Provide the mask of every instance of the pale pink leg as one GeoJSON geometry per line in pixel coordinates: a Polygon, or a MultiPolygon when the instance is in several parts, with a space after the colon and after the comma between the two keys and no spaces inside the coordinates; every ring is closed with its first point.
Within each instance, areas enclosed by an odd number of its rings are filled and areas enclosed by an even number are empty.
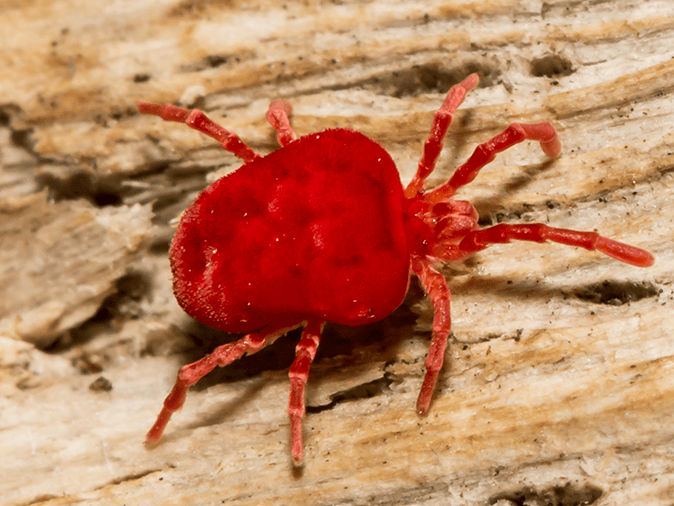
{"type": "Polygon", "coordinates": [[[291,436],[291,454],[296,465],[300,465],[304,458],[302,423],[306,413],[305,398],[305,388],[308,378],[310,366],[316,355],[324,322],[311,320],[305,328],[296,349],[296,356],[289,373],[290,385],[288,412],[290,418],[291,436]]]}
{"type": "Polygon", "coordinates": [[[144,114],[149,114],[158,116],[167,121],[171,121],[183,123],[192,128],[209,136],[219,142],[224,149],[232,153],[244,161],[249,162],[260,156],[255,152],[234,133],[227,130],[210,119],[200,110],[190,110],[182,108],[169,104],[158,104],[141,101],[137,104],[140,112],[144,114]]]}
{"type": "Polygon", "coordinates": [[[438,376],[443,364],[446,346],[451,328],[451,321],[450,306],[451,296],[444,276],[435,270],[428,259],[417,257],[413,257],[411,269],[419,278],[425,291],[431,300],[434,310],[434,317],[432,327],[433,334],[426,362],[426,374],[417,401],[417,412],[421,415],[427,415],[438,376]]]}
{"type": "Polygon", "coordinates": [[[545,154],[553,158],[558,156],[561,151],[561,145],[554,127],[549,121],[535,124],[527,124],[513,123],[508,128],[485,143],[478,145],[471,156],[464,164],[457,168],[452,177],[446,182],[425,194],[424,199],[431,203],[436,203],[451,197],[458,188],[471,182],[482,168],[494,159],[497,154],[525,140],[532,140],[539,141],[542,149],[545,154]]]}
{"type": "Polygon", "coordinates": [[[277,139],[280,146],[285,146],[289,143],[298,138],[296,134],[290,126],[289,117],[292,113],[292,105],[286,100],[275,100],[270,103],[269,108],[266,114],[266,118],[271,125],[277,132],[277,139]]]}
{"type": "Polygon", "coordinates": [[[444,138],[452,121],[453,115],[464,99],[467,93],[479,83],[479,74],[472,74],[463,81],[450,89],[440,109],[435,113],[430,133],[424,145],[424,151],[418,165],[416,174],[405,190],[405,197],[410,198],[417,196],[423,189],[425,179],[434,169],[444,143],[444,138]]]}
{"type": "Polygon", "coordinates": [[[186,365],[180,369],[175,385],[164,401],[163,407],[154,424],[146,436],[146,443],[154,443],[160,439],[173,413],[181,409],[185,401],[188,388],[210,372],[217,366],[223,367],[240,358],[245,354],[252,354],[269,345],[292,329],[300,325],[298,324],[289,326],[277,327],[262,333],[248,334],[238,341],[217,347],[211,354],[193,363],[186,365]]]}
{"type": "Polygon", "coordinates": [[[495,226],[468,233],[459,244],[459,250],[467,252],[479,251],[494,243],[506,243],[512,240],[532,241],[541,243],[547,240],[568,245],[580,247],[590,250],[597,250],[620,261],[641,267],[648,267],[654,263],[654,257],[645,250],[610,239],[595,232],[586,232],[552,227],[542,224],[500,224],[495,226]]]}

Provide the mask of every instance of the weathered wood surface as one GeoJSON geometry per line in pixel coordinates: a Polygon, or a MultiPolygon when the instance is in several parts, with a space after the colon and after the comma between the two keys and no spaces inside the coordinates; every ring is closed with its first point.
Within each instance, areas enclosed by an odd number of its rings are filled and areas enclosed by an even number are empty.
{"type": "Polygon", "coordinates": [[[594,2],[548,1],[405,2],[400,0],[309,5],[301,2],[146,1],[38,0],[0,4],[0,392],[0,503],[4,505],[46,504],[414,504],[435,505],[522,504],[671,505],[674,498],[674,337],[672,331],[674,112],[674,8],[669,0],[594,2]],[[263,153],[275,149],[274,136],[263,116],[270,98],[287,97],[296,106],[292,124],[300,135],[331,126],[353,126],[382,143],[397,161],[404,181],[411,176],[432,116],[448,87],[475,70],[483,79],[457,115],[433,182],[443,181],[474,146],[515,121],[553,121],[564,144],[562,157],[550,163],[530,142],[498,157],[461,195],[475,203],[485,223],[542,221],[557,226],[592,230],[651,250],[658,260],[648,271],[624,265],[603,256],[556,245],[504,244],[445,269],[453,294],[453,341],[429,418],[418,418],[413,409],[428,343],[429,308],[416,287],[396,315],[367,329],[328,328],[309,386],[305,469],[293,470],[288,453],[287,374],[296,334],[212,377],[190,392],[185,409],[174,417],[161,444],[149,450],[141,444],[180,365],[199,357],[226,337],[190,322],[172,300],[166,253],[173,220],[207,182],[239,166],[236,159],[188,128],[135,114],[136,100],[177,102],[202,108],[263,153]]]}

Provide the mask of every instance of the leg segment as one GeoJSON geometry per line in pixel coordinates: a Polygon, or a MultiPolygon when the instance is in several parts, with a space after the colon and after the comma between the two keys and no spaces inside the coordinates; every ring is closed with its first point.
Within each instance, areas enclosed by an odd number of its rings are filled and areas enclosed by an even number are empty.
{"type": "Polygon", "coordinates": [[[417,171],[414,177],[405,190],[405,197],[412,198],[416,196],[422,191],[425,180],[434,169],[438,158],[443,146],[444,138],[453,118],[454,113],[463,101],[467,93],[478,84],[479,78],[477,74],[472,74],[462,82],[454,86],[450,89],[444,102],[440,108],[435,114],[429,136],[424,145],[424,151],[418,165],[417,171]]]}
{"type": "Polygon", "coordinates": [[[163,105],[141,101],[137,104],[140,112],[144,114],[149,114],[158,116],[167,121],[171,121],[183,123],[192,128],[209,136],[219,142],[224,149],[234,154],[245,162],[249,162],[260,156],[255,152],[234,133],[227,130],[211,120],[200,110],[190,110],[182,108],[169,104],[163,105]]]}
{"type": "Polygon", "coordinates": [[[607,238],[595,232],[586,232],[552,227],[542,224],[526,224],[518,225],[500,224],[495,226],[468,233],[459,244],[459,250],[467,252],[479,251],[494,243],[506,243],[512,240],[520,240],[538,242],[552,241],[563,244],[580,247],[593,251],[597,250],[620,261],[641,267],[648,267],[654,263],[654,257],[645,250],[607,238]]]}
{"type": "Polygon", "coordinates": [[[266,118],[271,125],[277,132],[277,139],[280,146],[284,146],[298,138],[296,134],[290,126],[289,117],[292,113],[292,105],[286,100],[276,100],[270,103],[269,108],[266,114],[266,118]]]}
{"type": "Polygon", "coordinates": [[[426,375],[421,388],[417,402],[417,412],[421,415],[427,415],[438,376],[443,364],[446,346],[451,327],[450,306],[451,296],[444,276],[435,270],[426,258],[413,257],[411,270],[419,277],[424,289],[430,298],[434,309],[434,317],[432,327],[433,334],[426,362],[426,375]]]}
{"type": "Polygon", "coordinates": [[[300,324],[289,326],[277,327],[262,333],[249,334],[236,342],[223,345],[217,348],[209,355],[193,363],[182,367],[178,373],[176,383],[164,402],[163,407],[154,424],[146,436],[146,443],[154,443],[160,439],[172,414],[182,408],[185,401],[188,388],[210,372],[217,366],[223,367],[240,358],[245,354],[252,354],[271,344],[277,339],[300,324]]]}
{"type": "Polygon", "coordinates": [[[290,391],[288,409],[291,431],[291,453],[296,466],[302,463],[304,454],[303,445],[302,422],[306,414],[305,397],[305,389],[311,364],[316,355],[324,322],[312,320],[306,325],[296,349],[296,356],[289,373],[290,383],[290,391]]]}
{"type": "Polygon", "coordinates": [[[482,168],[494,159],[497,154],[525,140],[532,140],[539,141],[542,149],[545,154],[553,158],[559,156],[561,149],[561,145],[554,127],[548,121],[535,124],[527,124],[513,123],[508,128],[485,143],[478,145],[468,160],[456,170],[452,177],[445,183],[437,187],[425,195],[425,200],[432,203],[436,203],[451,197],[457,189],[471,182],[482,168]]]}

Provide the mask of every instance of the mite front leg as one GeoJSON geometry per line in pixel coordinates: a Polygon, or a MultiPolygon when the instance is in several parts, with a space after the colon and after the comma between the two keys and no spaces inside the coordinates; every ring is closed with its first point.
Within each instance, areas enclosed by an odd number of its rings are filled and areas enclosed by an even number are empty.
{"type": "Polygon", "coordinates": [[[289,372],[290,386],[288,413],[290,418],[291,436],[291,454],[296,465],[301,465],[304,455],[303,445],[302,422],[306,414],[305,397],[305,386],[308,380],[309,370],[317,351],[324,322],[312,320],[308,322],[296,347],[296,356],[289,372]]]}
{"type": "Polygon", "coordinates": [[[512,240],[532,241],[541,243],[548,240],[553,242],[580,247],[592,251],[597,250],[620,261],[641,267],[648,267],[654,263],[654,258],[648,251],[602,236],[596,232],[589,232],[550,227],[543,224],[500,224],[495,226],[468,233],[459,244],[459,251],[470,252],[478,251],[496,243],[506,243],[512,240]]]}
{"type": "Polygon", "coordinates": [[[425,180],[433,171],[443,146],[447,131],[453,119],[453,115],[465,98],[466,94],[478,84],[479,80],[478,74],[472,74],[463,81],[450,89],[440,109],[435,113],[429,136],[424,145],[424,150],[415,175],[405,190],[405,197],[414,199],[423,189],[425,180]]]}
{"type": "Polygon", "coordinates": [[[417,257],[413,257],[411,269],[419,278],[425,291],[431,300],[434,310],[434,317],[432,327],[433,334],[426,362],[426,375],[421,388],[417,402],[417,412],[421,415],[427,415],[438,376],[443,364],[446,346],[451,328],[450,306],[451,296],[444,276],[434,269],[428,259],[417,257]]]}
{"type": "Polygon", "coordinates": [[[473,153],[464,164],[458,167],[450,179],[424,195],[424,200],[431,203],[436,203],[449,198],[455,193],[457,189],[471,182],[482,168],[494,159],[497,154],[525,140],[532,140],[539,141],[541,147],[545,154],[552,158],[559,156],[561,149],[561,145],[554,127],[549,121],[535,124],[527,124],[513,123],[506,129],[488,141],[477,146],[473,153]]]}
{"type": "Polygon", "coordinates": [[[203,112],[197,109],[191,110],[181,108],[171,104],[156,104],[143,101],[139,101],[137,105],[140,113],[155,115],[167,121],[172,121],[186,124],[189,127],[207,135],[219,142],[223,148],[244,161],[249,162],[260,156],[254,151],[234,133],[227,130],[207,117],[203,112]]]}
{"type": "Polygon", "coordinates": [[[155,423],[147,434],[145,443],[153,443],[159,441],[173,413],[181,409],[185,401],[188,388],[218,366],[223,367],[242,357],[245,353],[252,354],[271,344],[277,339],[300,324],[290,326],[276,327],[264,333],[249,334],[238,341],[217,347],[211,354],[193,363],[186,365],[180,369],[174,387],[164,401],[163,407],[155,423]]]}

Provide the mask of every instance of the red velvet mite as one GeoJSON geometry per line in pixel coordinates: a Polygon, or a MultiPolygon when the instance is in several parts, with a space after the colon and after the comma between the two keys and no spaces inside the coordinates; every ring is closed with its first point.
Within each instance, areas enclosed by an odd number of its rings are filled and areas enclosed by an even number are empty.
{"type": "Polygon", "coordinates": [[[480,170],[500,152],[525,140],[538,141],[546,155],[557,158],[562,147],[551,123],[513,124],[477,149],[448,181],[429,191],[423,184],[434,168],[454,113],[470,90],[479,83],[476,73],[450,89],[444,102],[435,115],[415,176],[404,189],[392,158],[379,144],[358,132],[347,129],[331,129],[297,138],[288,121],[292,106],[284,100],[271,102],[266,117],[276,132],[281,149],[261,157],[235,135],[207,118],[201,111],[144,102],[137,104],[141,113],[157,115],[165,120],[181,122],[217,140],[223,148],[245,161],[239,169],[208,186],[183,215],[170,249],[174,291],[179,304],[189,315],[210,326],[223,331],[248,334],[238,341],[215,348],[213,353],[180,369],[176,382],[145,441],[158,442],[172,414],[183,406],[188,388],[219,365],[224,367],[245,354],[255,353],[296,327],[304,327],[290,371],[289,413],[292,457],[297,465],[303,461],[302,421],[305,415],[304,390],[325,322],[356,326],[384,319],[403,302],[412,272],[418,277],[434,308],[433,335],[426,361],[426,375],[415,407],[422,416],[428,412],[450,330],[450,294],[444,277],[432,266],[437,263],[457,261],[492,244],[519,240],[539,242],[549,241],[600,251],[620,261],[644,268],[653,264],[655,258],[644,250],[589,232],[557,228],[541,224],[501,224],[480,229],[476,210],[469,202],[453,199],[455,192],[475,178],[480,170]]]}

